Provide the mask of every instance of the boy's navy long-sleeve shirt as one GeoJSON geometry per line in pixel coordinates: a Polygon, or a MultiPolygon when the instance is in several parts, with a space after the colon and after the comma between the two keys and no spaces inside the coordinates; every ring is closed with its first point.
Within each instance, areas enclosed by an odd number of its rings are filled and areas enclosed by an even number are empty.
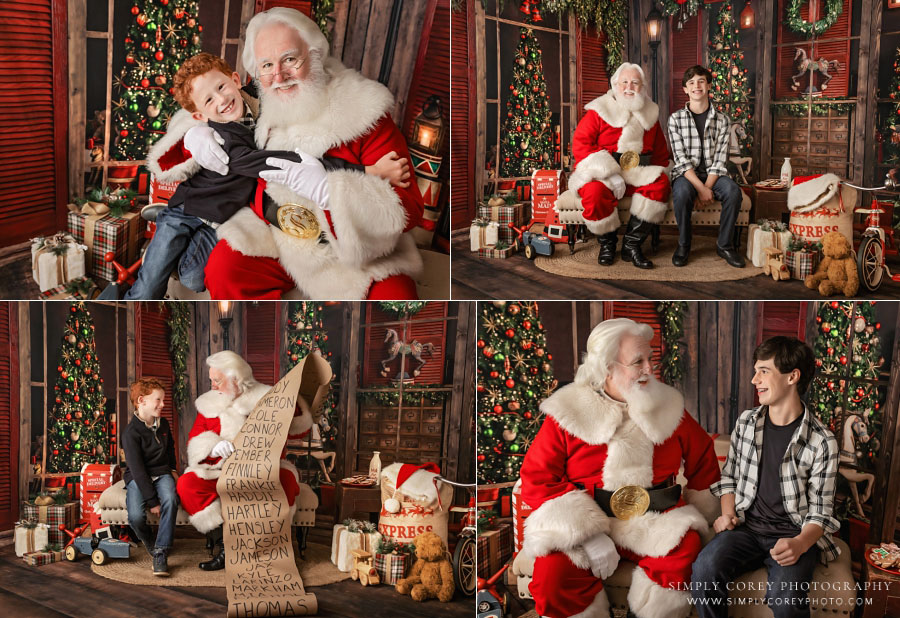
{"type": "Polygon", "coordinates": [[[160,502],[151,477],[168,474],[177,467],[174,443],[169,423],[165,418],[160,418],[158,427],[154,430],[133,414],[131,421],[123,433],[121,445],[125,452],[127,469],[124,474],[125,484],[135,481],[148,508],[159,506],[160,502]]]}
{"type": "MultiPolygon", "coordinates": [[[[223,176],[213,171],[201,168],[199,172],[179,185],[169,201],[171,207],[183,205],[185,214],[198,217],[216,223],[224,223],[241,208],[251,203],[256,190],[259,172],[268,169],[276,169],[265,164],[266,158],[275,157],[301,163],[301,157],[294,152],[277,150],[259,150],[256,146],[252,131],[240,122],[221,123],[209,121],[208,125],[216,131],[225,141],[223,148],[229,157],[229,173],[223,176]]],[[[326,170],[350,169],[364,172],[364,166],[327,156],[321,159],[326,170]]]]}

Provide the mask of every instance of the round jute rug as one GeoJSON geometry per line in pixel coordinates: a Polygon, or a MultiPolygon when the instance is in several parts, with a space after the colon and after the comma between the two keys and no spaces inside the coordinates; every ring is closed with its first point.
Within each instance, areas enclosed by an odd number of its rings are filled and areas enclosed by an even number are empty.
{"type": "Polygon", "coordinates": [[[683,281],[730,281],[750,278],[764,273],[762,268],[757,268],[748,262],[744,268],[733,268],[716,254],[715,237],[694,237],[688,265],[680,268],[673,265],[671,259],[677,245],[677,236],[662,236],[659,250],[654,255],[649,252],[649,240],[644,242],[644,254],[654,262],[653,269],[643,270],[621,260],[621,236],[617,248],[616,259],[612,266],[602,266],[597,263],[599,247],[595,239],[576,244],[575,254],[570,254],[566,244],[557,244],[553,257],[539,257],[534,261],[538,268],[556,275],[575,278],[606,280],[683,281]]]}
{"type": "MultiPolygon", "coordinates": [[[[209,559],[205,546],[205,539],[177,539],[175,545],[168,558],[169,577],[152,576],[152,560],[143,547],[132,547],[130,559],[111,559],[101,567],[92,563],[91,568],[94,573],[113,580],[136,585],[146,585],[188,587],[192,586],[225,587],[225,571],[206,572],[199,569],[198,563],[209,559]]],[[[330,562],[330,548],[320,544],[309,543],[305,553],[305,559],[298,562],[300,575],[306,588],[325,585],[338,582],[349,578],[351,574],[341,572],[330,562]]]]}

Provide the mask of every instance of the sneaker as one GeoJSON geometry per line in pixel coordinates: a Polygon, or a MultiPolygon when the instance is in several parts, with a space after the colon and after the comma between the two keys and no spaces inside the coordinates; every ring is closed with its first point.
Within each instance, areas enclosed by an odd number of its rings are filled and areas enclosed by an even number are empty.
{"type": "Polygon", "coordinates": [[[141,543],[146,551],[151,558],[154,556],[155,548],[154,546],[145,543],[141,543]]]}
{"type": "Polygon", "coordinates": [[[161,549],[156,549],[153,554],[153,575],[167,577],[169,576],[167,561],[167,550],[161,549]]]}

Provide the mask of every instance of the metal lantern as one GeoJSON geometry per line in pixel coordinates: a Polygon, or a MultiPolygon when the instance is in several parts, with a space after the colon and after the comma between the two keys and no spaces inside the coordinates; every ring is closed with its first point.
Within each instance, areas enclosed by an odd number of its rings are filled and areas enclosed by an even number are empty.
{"type": "Polygon", "coordinates": [[[426,101],[420,114],[416,117],[413,130],[413,142],[420,149],[430,154],[437,155],[441,152],[445,129],[440,98],[433,94],[426,101]]]}
{"type": "Polygon", "coordinates": [[[755,14],[752,8],[750,0],[747,0],[744,8],[741,12],[739,18],[741,29],[749,29],[755,27],[755,14]]]}

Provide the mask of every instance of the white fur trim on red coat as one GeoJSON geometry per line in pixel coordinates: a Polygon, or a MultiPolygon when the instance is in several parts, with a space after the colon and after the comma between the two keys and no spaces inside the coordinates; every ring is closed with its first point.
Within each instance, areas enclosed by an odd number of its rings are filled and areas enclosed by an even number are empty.
{"type": "Polygon", "coordinates": [[[666,168],[656,165],[645,165],[622,171],[622,177],[629,186],[640,187],[653,183],[662,175],[666,173],[666,168]]]}
{"type": "Polygon", "coordinates": [[[795,212],[804,212],[814,210],[831,200],[840,189],[840,178],[834,174],[824,174],[819,177],[797,184],[792,184],[788,192],[788,210],[795,212]]]}
{"type": "Polygon", "coordinates": [[[555,498],[546,501],[533,511],[525,521],[523,544],[523,550],[535,557],[543,556],[555,551],[561,551],[569,554],[576,566],[585,568],[583,561],[576,558],[576,552],[586,540],[600,533],[608,534],[610,527],[610,519],[586,492],[578,490],[573,490],[555,498]]]}
{"type": "Polygon", "coordinates": [[[193,471],[198,477],[206,479],[214,479],[219,477],[221,466],[221,461],[215,464],[205,464],[201,462],[211,456],[211,451],[222,439],[220,435],[210,431],[205,431],[190,439],[187,445],[188,465],[185,471],[193,471]]]}
{"type": "Polygon", "coordinates": [[[600,150],[589,155],[579,162],[570,177],[568,183],[568,189],[577,191],[589,182],[596,180],[601,180],[613,175],[621,172],[621,168],[608,151],[600,150]]]}
{"type": "Polygon", "coordinates": [[[147,167],[160,181],[167,182],[183,181],[191,177],[201,169],[194,159],[190,158],[166,170],[161,169],[158,160],[172,148],[178,146],[189,129],[206,123],[194,119],[188,111],[181,109],[172,116],[165,134],[149,150],[147,156],[147,167]]]}
{"type": "MultiPolygon", "coordinates": [[[[650,130],[658,120],[659,114],[659,109],[658,105],[645,96],[645,105],[638,111],[632,112],[622,107],[615,98],[613,90],[610,90],[585,105],[585,109],[595,111],[602,120],[614,127],[621,128],[625,126],[631,118],[635,118],[644,131],[650,130]]],[[[638,152],[643,148],[639,147],[638,152]]]]}
{"type": "Polygon", "coordinates": [[[668,588],[664,588],[649,578],[641,567],[636,566],[633,571],[630,589],[627,596],[629,609],[639,618],[686,618],[691,612],[690,596],[687,591],[668,588]]]}
{"type": "Polygon", "coordinates": [[[616,231],[621,225],[621,221],[619,217],[618,210],[614,208],[611,214],[604,218],[598,221],[590,221],[585,219],[584,223],[589,231],[596,235],[601,235],[616,231]]]}
{"type": "Polygon", "coordinates": [[[647,512],[643,515],[626,520],[610,518],[610,536],[616,544],[632,551],[637,554],[648,556],[664,556],[677,547],[687,532],[692,528],[702,535],[709,531],[708,523],[694,506],[687,505],[664,512],[647,512]]]}
{"type": "Polygon", "coordinates": [[[189,516],[190,523],[200,532],[205,534],[216,528],[224,523],[221,508],[221,502],[220,498],[216,498],[213,502],[203,509],[194,514],[189,516]]]}
{"type": "Polygon", "coordinates": [[[668,207],[668,203],[650,199],[638,193],[633,193],[631,201],[629,211],[631,215],[648,222],[653,223],[661,223],[665,217],[666,212],[668,207]]]}
{"type": "Polygon", "coordinates": [[[610,607],[606,590],[602,588],[596,595],[589,606],[582,611],[569,618],[608,618],[610,615],[610,607]]]}

